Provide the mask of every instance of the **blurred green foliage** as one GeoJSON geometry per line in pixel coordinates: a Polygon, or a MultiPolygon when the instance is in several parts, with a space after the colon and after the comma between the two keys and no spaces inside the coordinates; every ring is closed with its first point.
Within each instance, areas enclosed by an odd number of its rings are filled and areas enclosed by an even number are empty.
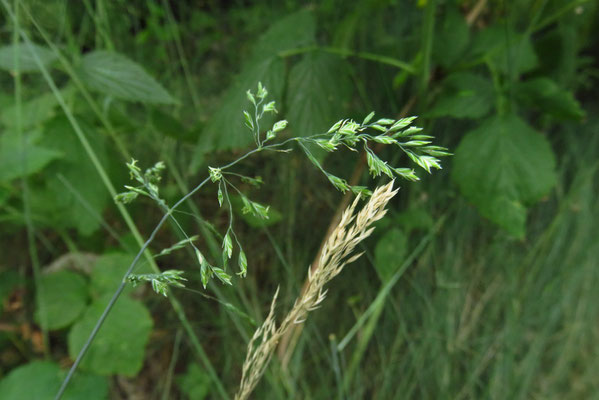
{"type": "MultiPolygon", "coordinates": [[[[288,365],[273,363],[255,398],[432,398],[589,398],[599,392],[596,381],[599,310],[594,289],[599,282],[597,235],[599,221],[597,83],[599,76],[599,7],[591,0],[501,1],[450,0],[260,1],[23,0],[2,2],[0,46],[0,272],[0,399],[52,398],[70,364],[138,247],[140,230],[147,236],[162,214],[146,199],[124,210],[110,201],[116,188],[129,182],[123,166],[133,156],[147,166],[164,159],[167,167],[160,193],[169,204],[205,178],[208,165],[223,165],[253,145],[241,112],[249,107],[246,92],[261,80],[277,102],[278,114],[262,126],[284,118],[296,137],[322,133],[343,116],[360,121],[372,110],[391,119],[419,115],[418,124],[455,154],[444,163],[444,173],[401,185],[400,198],[365,249],[367,258],[345,275],[307,327],[288,365]]],[[[181,251],[158,258],[160,268],[186,270],[188,290],[179,292],[191,328],[202,341],[208,357],[182,350],[195,346],[173,340],[179,323],[174,311],[150,291],[127,289],[65,398],[114,398],[114,393],[132,397],[135,388],[146,398],[214,398],[235,390],[247,341],[256,327],[248,321],[262,321],[276,286],[283,285],[281,307],[288,308],[303,284],[306,268],[314,259],[340,198],[302,158],[261,155],[240,165],[240,173],[263,178],[261,190],[244,181],[239,187],[260,203],[272,204],[270,220],[263,220],[241,213],[242,198],[231,196],[249,266],[247,278],[235,278],[234,288],[210,285],[204,293],[193,253],[181,251]]],[[[213,258],[220,257],[221,233],[229,220],[218,206],[216,186],[196,196],[179,211],[185,230],[199,234],[198,246],[213,258]]],[[[366,182],[365,161],[348,153],[329,155],[312,148],[317,159],[340,176],[354,176],[354,185],[366,182]]],[[[154,252],[183,239],[175,227],[160,231],[154,252]]],[[[400,151],[375,148],[381,159],[411,163],[400,151]]],[[[148,260],[136,273],[150,272],[148,260]]]]}

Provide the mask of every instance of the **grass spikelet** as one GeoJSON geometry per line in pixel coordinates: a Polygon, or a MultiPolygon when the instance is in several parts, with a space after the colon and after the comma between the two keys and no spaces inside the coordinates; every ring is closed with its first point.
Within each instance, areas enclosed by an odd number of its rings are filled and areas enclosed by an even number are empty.
{"type": "Polygon", "coordinates": [[[393,181],[386,185],[376,189],[364,207],[355,215],[355,210],[359,200],[359,195],[354,201],[344,212],[339,223],[327,240],[322,252],[318,268],[313,271],[308,270],[309,287],[295,302],[293,307],[285,317],[277,329],[274,313],[278,291],[274,295],[269,314],[261,327],[257,329],[249,343],[246,358],[243,365],[241,382],[235,398],[237,400],[247,399],[261,378],[276,348],[279,341],[294,325],[303,323],[306,319],[309,312],[318,308],[326,298],[327,291],[324,286],[340,273],[346,265],[358,259],[363,253],[355,253],[356,246],[373,232],[372,224],[385,216],[387,203],[397,193],[397,189],[393,191],[393,181]]]}

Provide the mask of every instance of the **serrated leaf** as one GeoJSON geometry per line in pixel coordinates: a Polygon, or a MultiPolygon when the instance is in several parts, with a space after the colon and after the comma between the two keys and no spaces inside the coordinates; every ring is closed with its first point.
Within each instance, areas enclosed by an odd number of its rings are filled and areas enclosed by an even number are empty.
{"type": "MultiPolygon", "coordinates": [[[[26,43],[19,43],[17,51],[18,51],[19,68],[20,72],[39,72],[40,68],[36,60],[36,56],[44,67],[49,67],[56,59],[56,55],[47,47],[31,43],[31,47],[26,43]]],[[[0,47],[0,69],[7,71],[14,71],[15,69],[14,60],[15,48],[12,44],[10,45],[0,47]]]]}
{"type": "Polygon", "coordinates": [[[572,92],[566,90],[559,87],[555,82],[548,78],[542,77],[514,84],[514,91],[516,98],[526,105],[540,110],[554,117],[561,119],[571,119],[578,120],[584,117],[585,113],[578,102],[574,97],[572,92]]]}
{"type": "Polygon", "coordinates": [[[351,92],[351,82],[349,78],[349,69],[345,61],[339,57],[319,52],[315,52],[305,55],[291,70],[289,78],[289,84],[287,100],[288,118],[295,134],[299,136],[307,136],[326,132],[337,117],[344,112],[345,104],[349,99],[351,92]]]}
{"type": "Polygon", "coordinates": [[[86,307],[88,297],[86,280],[80,275],[74,272],[66,270],[62,270],[53,273],[41,275],[40,284],[43,304],[38,304],[34,317],[36,321],[49,330],[55,330],[63,328],[73,323],[86,307]]]}
{"type": "MultiPolygon", "coordinates": [[[[143,304],[126,296],[122,296],[112,309],[105,322],[81,363],[80,368],[102,375],[122,374],[126,376],[134,376],[141,370],[145,356],[145,347],[148,342],[153,323],[149,312],[143,304]]],[[[107,294],[90,305],[83,316],[71,329],[68,336],[69,356],[74,360],[113,295],[107,294]]]]}
{"type": "Polygon", "coordinates": [[[547,140],[515,115],[509,115],[504,117],[499,116],[489,119],[478,128],[468,133],[462,140],[455,153],[452,177],[459,187],[462,194],[478,208],[482,215],[488,218],[506,230],[515,237],[522,238],[525,234],[526,206],[533,204],[542,198],[555,185],[556,179],[554,154],[547,140]]]}
{"type": "Polygon", "coordinates": [[[84,55],[80,68],[81,79],[88,86],[106,95],[115,97],[123,100],[144,102],[145,103],[173,104],[177,101],[168,93],[164,87],[145,71],[143,67],[121,54],[102,50],[97,50],[84,55]]]}
{"type": "MultiPolygon", "coordinates": [[[[314,41],[315,29],[315,20],[310,11],[300,11],[281,19],[272,25],[257,41],[248,62],[244,64],[241,72],[224,94],[220,107],[213,116],[203,131],[197,149],[199,155],[216,149],[221,150],[245,147],[252,143],[253,137],[243,127],[243,118],[240,118],[240,111],[247,107],[247,89],[256,87],[257,82],[262,82],[275,100],[280,100],[283,91],[285,72],[285,61],[277,55],[283,51],[306,45],[314,41]]],[[[261,120],[261,126],[270,126],[273,122],[272,113],[261,120]]],[[[193,164],[198,165],[197,158],[193,164]]]]}

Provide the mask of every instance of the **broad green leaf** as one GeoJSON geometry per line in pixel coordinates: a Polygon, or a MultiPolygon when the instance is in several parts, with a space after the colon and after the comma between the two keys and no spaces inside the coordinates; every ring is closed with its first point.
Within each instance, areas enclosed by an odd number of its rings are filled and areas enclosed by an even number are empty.
{"type": "MultiPolygon", "coordinates": [[[[91,285],[90,289],[91,293],[94,297],[100,297],[106,294],[113,293],[121,282],[124,275],[134,258],[133,255],[125,253],[111,253],[104,254],[98,258],[93,268],[91,275],[91,285]]],[[[149,267],[138,267],[133,271],[136,273],[151,273],[149,267]]],[[[125,292],[129,292],[134,289],[129,285],[125,288],[125,292]]]]}
{"type": "Polygon", "coordinates": [[[478,208],[481,214],[505,229],[515,237],[522,238],[525,234],[526,206],[534,204],[549,192],[556,182],[555,163],[554,155],[547,140],[515,115],[492,117],[478,128],[465,135],[455,153],[453,171],[453,178],[459,187],[462,194],[478,208]]]}
{"type": "Polygon", "coordinates": [[[383,235],[376,244],[375,251],[375,267],[380,278],[384,282],[388,281],[402,264],[407,252],[407,235],[401,230],[396,228],[392,228],[383,235]]]}
{"type": "Polygon", "coordinates": [[[76,320],[86,307],[88,297],[86,280],[79,274],[68,270],[63,270],[56,272],[42,275],[40,282],[43,297],[39,298],[44,302],[40,305],[38,304],[35,315],[35,320],[43,326],[50,330],[56,330],[68,326],[76,320]]]}
{"type": "MultiPolygon", "coordinates": [[[[41,124],[54,116],[56,107],[59,105],[55,97],[52,93],[46,93],[22,103],[20,108],[21,122],[21,128],[25,130],[41,124]]],[[[17,108],[14,103],[7,107],[3,108],[0,112],[0,120],[4,126],[11,128],[16,128],[18,119],[17,108]]],[[[62,95],[66,94],[65,90],[62,95]]]]}
{"type": "Polygon", "coordinates": [[[188,396],[189,400],[202,400],[207,398],[210,393],[211,387],[211,379],[204,369],[202,369],[197,363],[190,363],[185,374],[177,378],[177,382],[182,391],[188,396]]]}
{"type": "Polygon", "coordinates": [[[554,117],[561,119],[581,119],[586,115],[580,105],[571,92],[560,88],[555,82],[548,78],[542,77],[523,82],[519,82],[514,85],[514,91],[517,98],[524,104],[531,107],[536,108],[554,117]]]}
{"type": "MultiPolygon", "coordinates": [[[[109,314],[102,328],[98,333],[81,364],[81,368],[101,375],[121,374],[127,376],[134,376],[141,370],[145,356],[145,348],[149,338],[153,323],[149,312],[143,304],[126,296],[121,296],[109,314]]],[[[113,294],[107,294],[94,302],[90,305],[83,316],[71,329],[68,336],[68,344],[69,354],[72,359],[76,357],[105,308],[113,294]]]]}
{"type": "Polygon", "coordinates": [[[9,131],[0,135],[0,182],[8,182],[14,179],[33,174],[41,170],[53,160],[58,158],[62,155],[61,151],[46,147],[36,144],[35,134],[26,133],[23,146],[16,133],[9,131]]]}
{"type": "Polygon", "coordinates": [[[121,54],[102,50],[97,50],[84,55],[80,66],[81,80],[90,87],[106,95],[129,101],[137,101],[147,103],[173,104],[177,101],[170,95],[164,87],[145,71],[143,67],[121,54]]]}
{"type": "Polygon", "coordinates": [[[510,29],[506,30],[501,23],[500,25],[494,25],[479,32],[474,38],[472,46],[469,53],[471,58],[487,58],[495,67],[500,72],[511,77],[514,77],[534,69],[538,64],[538,58],[532,45],[529,38],[517,33],[510,29]]]}
{"type": "Polygon", "coordinates": [[[441,21],[438,26],[437,33],[434,39],[434,50],[432,54],[436,62],[446,68],[450,67],[458,62],[465,51],[469,42],[469,28],[463,15],[458,11],[457,7],[447,5],[448,10],[441,21]]]}
{"type": "Polygon", "coordinates": [[[456,118],[479,118],[487,114],[490,110],[493,104],[494,98],[494,92],[492,84],[489,80],[477,75],[467,72],[451,74],[444,82],[442,91],[438,99],[430,110],[426,114],[427,117],[434,118],[444,116],[448,116],[456,118]]]}
{"type": "Polygon", "coordinates": [[[343,111],[350,98],[351,90],[351,84],[348,72],[349,70],[346,61],[336,56],[320,52],[316,52],[305,55],[302,60],[291,69],[287,94],[288,119],[295,135],[300,136],[307,136],[326,132],[334,121],[343,111]]]}
{"type": "MultiPolygon", "coordinates": [[[[31,47],[25,43],[19,43],[18,48],[15,50],[18,52],[19,70],[22,72],[39,72],[40,69],[36,60],[36,56],[44,67],[48,67],[56,60],[56,56],[49,48],[32,43],[31,47]]],[[[15,48],[12,44],[10,45],[0,47],[0,69],[7,71],[15,71],[15,65],[14,60],[15,48]]]]}
{"type": "MultiPolygon", "coordinates": [[[[300,11],[279,20],[257,40],[250,59],[243,67],[239,75],[223,96],[221,106],[207,124],[201,135],[198,146],[198,153],[204,153],[217,149],[243,148],[253,142],[252,134],[244,125],[243,110],[254,106],[249,101],[246,93],[248,89],[255,91],[259,81],[269,90],[269,99],[280,100],[283,93],[285,69],[284,60],[277,56],[280,52],[302,46],[313,42],[315,33],[315,19],[309,11],[300,11]]],[[[272,126],[274,119],[270,113],[261,120],[261,125],[265,130],[272,126]]],[[[197,159],[194,164],[198,164],[197,159]]]]}
{"type": "MultiPolygon", "coordinates": [[[[56,363],[45,361],[33,361],[10,371],[0,382],[0,400],[50,400],[54,399],[66,374],[56,363]]],[[[78,373],[76,377],[67,388],[62,399],[67,400],[104,400],[108,398],[108,382],[106,378],[85,373],[78,373]]]]}
{"type": "MultiPolygon", "coordinates": [[[[103,184],[97,171],[89,158],[67,119],[62,115],[45,124],[43,139],[40,143],[49,148],[64,152],[64,156],[58,161],[53,163],[46,170],[46,178],[36,193],[41,197],[32,199],[32,207],[34,211],[43,214],[53,225],[67,228],[74,227],[83,235],[88,235],[100,228],[100,221],[103,210],[110,203],[110,195],[103,184]]],[[[95,130],[81,119],[79,122],[102,166],[108,164],[104,139],[95,130]]]]}

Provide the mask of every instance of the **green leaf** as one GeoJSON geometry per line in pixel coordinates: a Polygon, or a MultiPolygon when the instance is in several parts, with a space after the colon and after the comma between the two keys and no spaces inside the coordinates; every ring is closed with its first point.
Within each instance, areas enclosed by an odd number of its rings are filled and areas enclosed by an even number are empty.
{"type": "MultiPolygon", "coordinates": [[[[31,43],[31,47],[25,43],[18,43],[18,54],[19,68],[20,72],[39,72],[40,69],[36,60],[36,56],[44,67],[48,68],[56,59],[56,55],[47,47],[31,43]]],[[[12,44],[10,45],[0,47],[0,69],[11,72],[15,71],[14,58],[15,47],[12,44]]]]}
{"type": "Polygon", "coordinates": [[[529,38],[519,34],[510,29],[506,30],[504,24],[497,24],[483,30],[478,33],[474,38],[470,53],[471,57],[476,58],[484,57],[488,59],[495,67],[500,72],[511,77],[516,77],[535,68],[538,64],[538,59],[529,38]]]}
{"type": "MultiPolygon", "coordinates": [[[[121,374],[127,376],[134,376],[141,370],[145,356],[145,347],[149,338],[153,323],[149,312],[143,304],[122,295],[109,314],[102,328],[98,333],[81,364],[81,368],[102,375],[121,374]]],[[[112,295],[107,294],[90,305],[83,316],[71,329],[68,336],[68,344],[69,354],[72,359],[76,357],[105,308],[112,295]]]]}
{"type": "Polygon", "coordinates": [[[382,282],[387,282],[402,264],[407,252],[407,237],[403,231],[397,228],[393,228],[385,233],[378,241],[375,248],[375,267],[382,282]]]}
{"type": "Polygon", "coordinates": [[[287,98],[288,118],[295,135],[302,136],[312,135],[326,132],[337,117],[343,113],[350,99],[351,91],[351,84],[347,62],[340,57],[320,52],[305,54],[302,60],[293,67],[290,72],[288,94],[287,98]]]}
{"type": "Polygon", "coordinates": [[[542,77],[523,82],[519,82],[514,85],[514,91],[516,98],[526,105],[530,107],[536,108],[559,119],[570,119],[579,120],[585,116],[585,113],[578,102],[574,97],[572,92],[566,90],[559,87],[555,82],[548,78],[542,77]]]}
{"type": "Polygon", "coordinates": [[[437,33],[434,40],[434,50],[432,54],[435,61],[445,68],[448,68],[459,62],[467,47],[469,42],[469,28],[464,17],[458,9],[450,4],[446,5],[448,9],[443,18],[438,26],[437,33]]]}
{"type": "MultiPolygon", "coordinates": [[[[20,111],[21,119],[21,128],[25,130],[41,125],[55,115],[55,110],[58,105],[56,98],[52,93],[46,93],[22,103],[20,111]]],[[[8,107],[4,107],[0,112],[0,121],[5,127],[13,128],[17,128],[18,119],[17,108],[14,103],[8,107]]],[[[66,91],[62,91],[63,96],[67,94],[66,91]]]]}
{"type": "Polygon", "coordinates": [[[204,369],[195,363],[190,363],[185,374],[177,378],[178,384],[183,392],[187,395],[190,400],[203,400],[207,398],[210,393],[211,387],[211,379],[204,369]]]}
{"type": "Polygon", "coordinates": [[[494,91],[492,83],[487,79],[475,74],[465,72],[453,74],[446,78],[443,84],[443,89],[433,107],[424,115],[430,118],[435,118],[444,116],[448,116],[456,118],[480,118],[489,113],[494,101],[494,91]]]}
{"type": "Polygon", "coordinates": [[[68,326],[76,320],[86,307],[88,298],[87,289],[87,282],[82,276],[74,272],[66,270],[62,270],[54,273],[42,275],[40,281],[41,292],[38,292],[38,296],[43,295],[42,299],[41,309],[39,303],[34,317],[36,322],[50,330],[56,330],[68,326]]]}
{"type": "MultiPolygon", "coordinates": [[[[246,90],[255,88],[258,82],[262,82],[276,100],[280,100],[283,92],[285,72],[285,61],[277,55],[283,51],[303,46],[314,41],[315,31],[315,20],[310,11],[300,11],[281,19],[277,22],[257,40],[250,58],[244,65],[239,75],[224,94],[220,107],[209,121],[201,135],[198,145],[198,154],[205,153],[216,149],[221,150],[246,147],[253,142],[252,136],[244,127],[244,119],[241,111],[247,108],[248,101],[246,90]]],[[[274,121],[271,113],[261,120],[261,126],[266,127],[271,126],[274,121]]],[[[197,166],[199,158],[195,158],[193,165],[197,166]]]]}
{"type": "MultiPolygon", "coordinates": [[[[0,381],[0,400],[50,400],[54,399],[66,374],[56,363],[45,361],[34,361],[14,369],[0,381]]],[[[107,378],[95,375],[79,372],[77,376],[66,389],[62,399],[67,400],[103,400],[108,398],[109,387],[107,378]]]]}
{"type": "Polygon", "coordinates": [[[136,101],[148,103],[175,104],[176,100],[152,77],[138,64],[121,54],[102,50],[87,53],[83,56],[80,68],[81,78],[88,86],[106,95],[129,101],[136,101]]]}
{"type": "MultiPolygon", "coordinates": [[[[134,255],[123,253],[109,253],[103,255],[98,258],[92,270],[90,288],[91,294],[95,297],[100,297],[106,294],[113,293],[121,282],[125,272],[129,267],[134,258],[134,255]]],[[[139,273],[150,272],[149,267],[143,268],[137,267],[134,272],[139,273]]],[[[127,286],[124,292],[129,292],[133,290],[131,286],[127,286]]]]}
{"type": "Polygon", "coordinates": [[[474,130],[465,135],[455,153],[453,173],[453,178],[459,187],[462,194],[478,208],[481,214],[505,229],[515,237],[522,238],[525,234],[526,206],[533,204],[545,196],[556,183],[555,160],[552,150],[547,140],[515,115],[493,117],[474,130]]]}
{"type": "MultiPolygon", "coordinates": [[[[68,228],[75,227],[80,234],[88,235],[96,231],[100,226],[102,212],[110,203],[110,194],[102,183],[97,171],[65,116],[58,116],[45,124],[43,140],[39,143],[50,149],[64,152],[64,157],[50,165],[46,170],[45,179],[40,187],[33,189],[36,196],[32,196],[32,210],[48,218],[48,223],[58,227],[68,228]],[[50,203],[47,199],[53,199],[50,203]],[[40,197],[36,199],[38,193],[40,197]]],[[[94,128],[87,124],[82,120],[78,120],[99,161],[103,166],[109,163],[104,138],[96,132],[94,128]]]]}
{"type": "Polygon", "coordinates": [[[35,140],[29,135],[25,135],[25,139],[24,146],[22,146],[16,134],[12,132],[5,132],[0,138],[0,182],[8,182],[14,179],[30,175],[38,172],[48,165],[51,161],[62,156],[62,152],[54,149],[35,144],[35,140]]]}

